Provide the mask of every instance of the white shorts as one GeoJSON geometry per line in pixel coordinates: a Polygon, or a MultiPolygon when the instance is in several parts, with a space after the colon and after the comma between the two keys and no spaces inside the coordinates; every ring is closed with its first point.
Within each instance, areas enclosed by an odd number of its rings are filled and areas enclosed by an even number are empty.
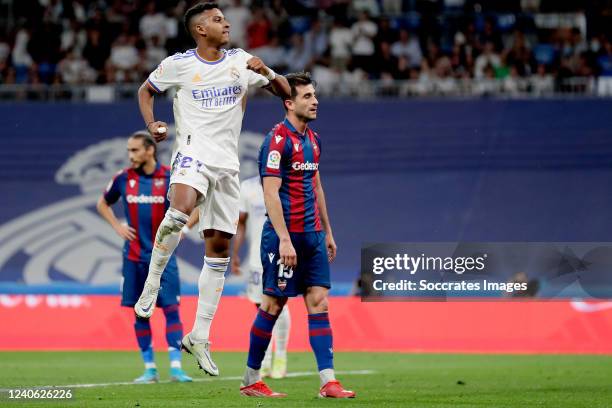
{"type": "Polygon", "coordinates": [[[170,180],[169,199],[171,198],[173,184],[184,184],[192,187],[201,193],[196,205],[199,211],[199,223],[198,230],[201,235],[204,230],[212,229],[232,234],[236,233],[239,215],[239,203],[240,193],[239,172],[235,170],[207,166],[203,163],[195,159],[178,153],[173,164],[170,180]]]}
{"type": "Polygon", "coordinates": [[[263,300],[262,298],[263,292],[263,282],[262,284],[263,276],[263,268],[252,268],[247,269],[249,274],[247,283],[246,294],[247,298],[252,302],[256,304],[261,304],[263,300]]]}

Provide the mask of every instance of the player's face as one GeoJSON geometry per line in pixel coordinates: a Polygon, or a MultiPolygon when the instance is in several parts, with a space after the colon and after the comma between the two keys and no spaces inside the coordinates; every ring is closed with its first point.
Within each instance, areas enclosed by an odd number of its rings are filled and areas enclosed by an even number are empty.
{"type": "Polygon", "coordinates": [[[127,145],[128,157],[130,161],[132,168],[136,169],[140,168],[150,161],[154,159],[153,148],[145,149],[144,142],[140,139],[130,138],[127,145]]]}
{"type": "Polygon", "coordinates": [[[230,24],[225,18],[222,12],[218,9],[212,9],[203,13],[198,17],[198,21],[196,25],[196,31],[204,35],[211,44],[218,45],[224,45],[229,43],[230,24]]]}
{"type": "Polygon", "coordinates": [[[313,84],[301,86],[296,87],[297,94],[293,103],[295,115],[301,120],[307,122],[315,120],[317,116],[318,101],[315,94],[315,90],[313,84]]]}

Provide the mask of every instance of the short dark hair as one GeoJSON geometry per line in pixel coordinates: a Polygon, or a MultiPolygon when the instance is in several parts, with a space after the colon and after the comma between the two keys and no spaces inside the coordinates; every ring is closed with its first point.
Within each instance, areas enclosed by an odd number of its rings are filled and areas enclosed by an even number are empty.
{"type": "Polygon", "coordinates": [[[219,8],[218,4],[214,2],[205,2],[196,4],[187,10],[184,16],[184,25],[187,32],[193,37],[193,35],[190,29],[190,25],[192,18],[208,10],[213,10],[211,9],[219,8]]]}
{"type": "Polygon", "coordinates": [[[146,131],[138,131],[133,133],[130,137],[130,138],[134,139],[141,140],[145,149],[147,149],[152,146],[154,150],[154,155],[156,159],[157,157],[157,145],[155,141],[151,135],[146,131]]]}
{"type": "Polygon", "coordinates": [[[302,71],[302,72],[291,73],[286,75],[285,76],[289,84],[291,92],[290,99],[294,100],[297,95],[297,87],[300,86],[311,85],[316,86],[315,80],[312,80],[310,73],[302,71]]]}

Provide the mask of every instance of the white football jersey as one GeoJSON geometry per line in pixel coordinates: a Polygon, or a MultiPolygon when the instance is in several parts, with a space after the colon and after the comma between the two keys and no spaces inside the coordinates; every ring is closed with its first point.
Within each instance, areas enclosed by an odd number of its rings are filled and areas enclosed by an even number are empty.
{"type": "Polygon", "coordinates": [[[199,56],[194,48],[183,53],[178,53],[163,60],[157,68],[149,75],[148,82],[157,91],[162,92],[172,87],[177,88],[173,106],[176,128],[176,139],[173,151],[173,159],[179,151],[184,155],[201,161],[206,165],[235,170],[239,170],[238,139],[241,129],[248,88],[265,86],[269,83],[268,79],[246,68],[248,59],[253,56],[241,49],[223,50],[223,55],[219,60],[212,62],[206,61],[199,56]]]}
{"type": "Polygon", "coordinates": [[[248,214],[246,225],[246,239],[248,242],[248,252],[245,264],[252,270],[262,270],[260,255],[260,245],[263,226],[266,219],[266,210],[262,188],[259,177],[252,177],[241,182],[240,207],[240,212],[248,214]]]}

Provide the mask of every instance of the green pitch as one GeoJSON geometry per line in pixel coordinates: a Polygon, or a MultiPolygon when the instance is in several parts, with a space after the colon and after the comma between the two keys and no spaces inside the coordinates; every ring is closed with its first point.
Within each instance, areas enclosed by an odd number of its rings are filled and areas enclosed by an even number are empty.
{"type": "Polygon", "coordinates": [[[189,384],[163,383],[168,376],[167,354],[157,353],[156,358],[163,382],[151,385],[120,385],[116,383],[127,382],[141,374],[141,364],[137,352],[2,352],[0,356],[0,406],[7,407],[164,407],[296,407],[329,406],[406,407],[564,407],[612,407],[612,356],[572,356],[448,355],[383,353],[336,353],[336,370],[347,373],[337,375],[345,386],[358,392],[355,400],[321,400],[317,398],[318,377],[314,372],[314,357],[309,353],[289,353],[289,370],[297,375],[291,378],[268,381],[272,388],[290,394],[283,400],[271,400],[241,397],[237,392],[246,357],[245,353],[213,353],[222,375],[217,378],[206,377],[199,372],[190,356],[185,356],[184,367],[197,381],[189,384]],[[73,389],[74,397],[72,401],[7,401],[8,388],[49,385],[77,385],[89,385],[73,389]]]}

